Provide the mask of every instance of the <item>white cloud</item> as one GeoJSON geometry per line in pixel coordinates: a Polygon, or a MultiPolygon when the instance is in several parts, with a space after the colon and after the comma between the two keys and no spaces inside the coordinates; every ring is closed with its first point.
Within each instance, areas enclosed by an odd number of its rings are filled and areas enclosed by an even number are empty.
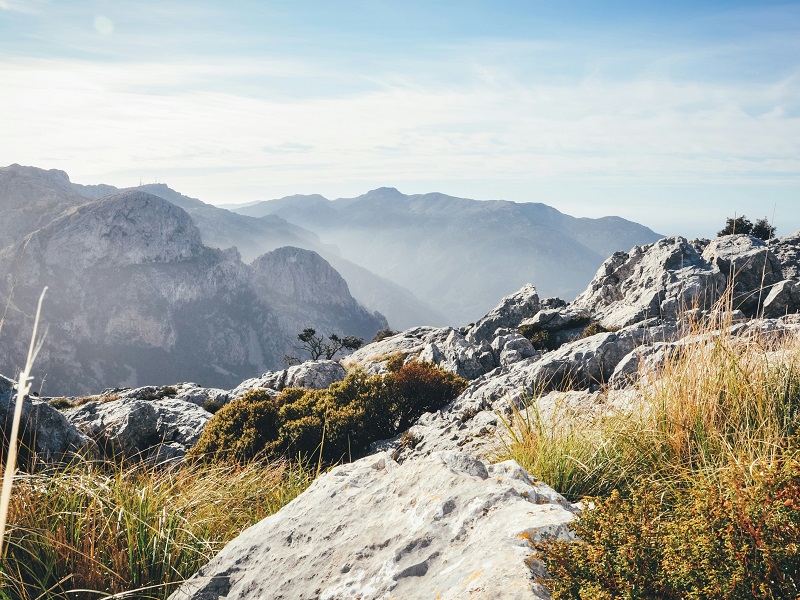
{"type": "Polygon", "coordinates": [[[591,75],[576,83],[535,83],[496,68],[491,78],[486,65],[475,65],[480,77],[459,84],[433,85],[389,78],[371,91],[323,94],[305,98],[286,98],[269,91],[291,72],[308,79],[317,75],[311,66],[288,62],[186,63],[90,64],[67,60],[0,62],[0,113],[14,117],[0,120],[0,139],[15,141],[0,147],[0,163],[18,162],[66,169],[77,180],[89,183],[137,174],[158,178],[208,201],[243,201],[273,195],[273,190],[315,191],[340,190],[344,181],[364,185],[401,185],[405,181],[481,181],[527,185],[558,181],[635,182],[639,184],[796,182],[800,171],[800,119],[795,103],[800,89],[797,73],[766,85],[677,82],[652,73],[620,82],[591,75]],[[257,93],[247,95],[213,87],[215,81],[261,80],[257,93]]]}

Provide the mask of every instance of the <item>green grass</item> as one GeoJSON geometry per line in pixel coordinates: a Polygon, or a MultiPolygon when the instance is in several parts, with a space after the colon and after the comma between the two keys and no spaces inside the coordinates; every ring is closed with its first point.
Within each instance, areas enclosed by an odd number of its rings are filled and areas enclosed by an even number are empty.
{"type": "Polygon", "coordinates": [[[715,322],[692,325],[690,342],[669,358],[659,372],[641,372],[632,409],[598,412],[569,409],[567,403],[546,409],[536,396],[509,419],[504,450],[498,458],[514,458],[532,474],[574,501],[585,497],[588,508],[573,522],[576,542],[545,541],[535,547],[553,577],[544,581],[556,599],[667,598],[800,598],[800,341],[794,336],[730,335],[724,311],[715,322]]]}
{"type": "Polygon", "coordinates": [[[181,582],[193,574],[245,528],[280,509],[309,485],[313,475],[301,466],[284,461],[255,461],[243,466],[194,464],[169,469],[149,467],[139,464],[129,466],[78,461],[68,467],[32,475],[17,475],[11,501],[4,553],[0,560],[0,598],[98,598],[121,593],[127,598],[164,598],[181,582]]]}

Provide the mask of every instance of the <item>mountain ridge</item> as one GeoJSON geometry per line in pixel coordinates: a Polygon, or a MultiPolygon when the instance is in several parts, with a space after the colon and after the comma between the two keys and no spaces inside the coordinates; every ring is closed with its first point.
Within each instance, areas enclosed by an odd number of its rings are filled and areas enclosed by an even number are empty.
{"type": "Polygon", "coordinates": [[[14,302],[4,325],[5,344],[0,353],[0,371],[12,372],[28,338],[32,319],[24,311],[34,305],[43,287],[50,287],[43,315],[50,332],[38,362],[48,381],[69,393],[85,393],[107,387],[129,386],[144,381],[165,384],[179,379],[226,388],[242,380],[281,366],[285,355],[295,353],[296,336],[304,327],[369,339],[388,324],[385,319],[362,308],[350,294],[345,280],[321,257],[311,250],[284,249],[263,255],[255,265],[245,265],[235,249],[222,250],[204,246],[199,230],[185,210],[160,197],[135,188],[69,209],[48,224],[0,251],[0,294],[14,302]],[[293,301],[277,301],[290,293],[293,301]]]}
{"type": "Polygon", "coordinates": [[[657,240],[660,236],[645,226],[619,217],[605,217],[597,219],[573,217],[543,203],[520,203],[503,200],[474,200],[437,193],[406,195],[394,188],[382,187],[353,198],[327,199],[320,195],[288,196],[235,210],[239,213],[261,218],[274,214],[318,234],[323,243],[335,245],[344,258],[361,262],[369,271],[388,276],[423,300],[443,310],[451,323],[467,323],[490,309],[496,296],[510,293],[531,279],[547,295],[571,298],[579,293],[608,255],[657,240]]]}

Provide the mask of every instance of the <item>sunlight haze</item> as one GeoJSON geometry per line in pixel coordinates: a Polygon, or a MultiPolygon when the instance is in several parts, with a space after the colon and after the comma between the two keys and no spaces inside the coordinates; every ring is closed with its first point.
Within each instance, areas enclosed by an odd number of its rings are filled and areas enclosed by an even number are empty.
{"type": "Polygon", "coordinates": [[[332,198],[357,196],[380,186],[393,186],[407,194],[438,192],[468,198],[543,202],[574,216],[620,215],[667,235],[713,236],[731,214],[773,218],[780,236],[800,230],[800,4],[793,2],[676,2],[655,6],[632,2],[366,2],[144,2],[0,0],[0,163],[63,169],[78,183],[129,186],[160,181],[185,194],[219,206],[314,192],[332,198]]]}

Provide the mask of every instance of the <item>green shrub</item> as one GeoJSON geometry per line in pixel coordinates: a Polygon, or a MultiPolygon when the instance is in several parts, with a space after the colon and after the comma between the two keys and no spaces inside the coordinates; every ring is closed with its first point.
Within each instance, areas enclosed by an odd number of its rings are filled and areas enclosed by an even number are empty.
{"type": "Polygon", "coordinates": [[[586,338],[601,333],[612,331],[605,327],[598,322],[593,322],[586,326],[583,332],[582,337],[586,338]]]}
{"type": "Polygon", "coordinates": [[[394,391],[393,400],[389,416],[389,425],[393,431],[392,435],[409,428],[424,412],[433,412],[458,396],[468,384],[464,379],[431,363],[421,362],[411,362],[403,366],[391,374],[390,384],[394,391]]]}
{"type": "Polygon", "coordinates": [[[273,455],[277,452],[278,424],[278,402],[264,390],[257,389],[249,391],[241,397],[232,401],[220,409],[207,424],[197,443],[188,454],[189,458],[204,456],[229,459],[241,462],[250,460],[262,453],[273,455]]]}
{"type": "Polygon", "coordinates": [[[558,345],[554,335],[550,331],[538,329],[535,325],[529,324],[521,326],[518,330],[518,332],[529,340],[535,349],[546,351],[557,349],[558,345]]]}
{"type": "Polygon", "coordinates": [[[401,352],[396,352],[388,357],[386,361],[386,367],[388,371],[393,373],[402,367],[405,363],[405,355],[401,352]]]}
{"type": "Polygon", "coordinates": [[[389,328],[385,328],[378,331],[372,339],[370,343],[375,343],[383,340],[389,337],[395,336],[398,332],[389,328]]]}
{"type": "Polygon", "coordinates": [[[800,593],[800,461],[797,456],[772,463],[754,471],[740,467],[730,467],[717,476],[697,477],[688,488],[671,488],[655,481],[648,481],[626,497],[615,492],[581,514],[571,526],[580,539],[573,542],[552,541],[538,544],[552,578],[544,583],[552,590],[554,599],[659,598],[665,599],[702,598],[750,599],[755,598],[797,598],[800,593]]]}
{"type": "Polygon", "coordinates": [[[272,399],[263,391],[252,391],[222,408],[209,422],[190,456],[211,459],[223,458],[241,461],[263,453],[269,457],[285,455],[318,459],[327,464],[357,458],[368,453],[371,442],[393,437],[406,429],[425,412],[436,410],[456,397],[466,387],[466,381],[430,363],[414,362],[400,366],[390,374],[370,376],[360,370],[352,370],[344,379],[323,390],[285,389],[278,398],[272,399]]]}
{"type": "Polygon", "coordinates": [[[222,401],[217,399],[210,398],[206,400],[201,404],[201,408],[212,414],[214,414],[220,410],[226,404],[222,401]]]}
{"type": "Polygon", "coordinates": [[[50,406],[59,410],[65,410],[73,407],[72,402],[68,398],[64,397],[57,397],[59,398],[54,398],[49,401],[50,406]]]}

